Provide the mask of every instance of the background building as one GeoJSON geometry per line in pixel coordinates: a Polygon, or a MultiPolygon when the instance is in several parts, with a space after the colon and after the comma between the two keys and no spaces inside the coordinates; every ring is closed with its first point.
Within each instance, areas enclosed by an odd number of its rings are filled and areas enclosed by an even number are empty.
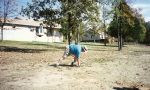
{"type": "Polygon", "coordinates": [[[51,31],[46,29],[46,25],[45,27],[43,23],[42,25],[42,21],[36,21],[29,19],[22,19],[17,18],[8,20],[7,21],[4,27],[3,34],[3,40],[21,41],[32,41],[47,42],[62,42],[63,40],[63,36],[60,32],[59,34],[59,30],[61,27],[60,25],[56,24],[51,31]]]}

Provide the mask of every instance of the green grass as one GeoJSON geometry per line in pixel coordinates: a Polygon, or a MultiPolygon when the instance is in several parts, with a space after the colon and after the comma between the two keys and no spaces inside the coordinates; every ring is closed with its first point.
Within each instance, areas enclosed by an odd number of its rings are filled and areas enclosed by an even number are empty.
{"type": "MultiPolygon", "coordinates": [[[[51,43],[43,42],[27,42],[13,41],[2,41],[4,42],[0,42],[0,46],[2,47],[3,46],[11,47],[14,48],[14,47],[22,49],[42,49],[50,51],[53,51],[64,50],[66,45],[68,44],[62,42],[60,43],[53,43],[49,42],[51,43]]],[[[116,50],[118,49],[116,44],[110,45],[110,44],[106,46],[105,47],[103,43],[84,42],[79,43],[82,45],[86,45],[88,48],[88,50],[93,51],[109,51],[116,50]]]]}
{"type": "Polygon", "coordinates": [[[51,49],[57,50],[66,48],[65,47],[65,44],[63,43],[52,43],[38,42],[26,42],[12,41],[4,41],[0,42],[0,44],[1,48],[2,46],[13,47],[27,49],[45,49],[50,50],[48,49],[52,50],[51,49]]]}

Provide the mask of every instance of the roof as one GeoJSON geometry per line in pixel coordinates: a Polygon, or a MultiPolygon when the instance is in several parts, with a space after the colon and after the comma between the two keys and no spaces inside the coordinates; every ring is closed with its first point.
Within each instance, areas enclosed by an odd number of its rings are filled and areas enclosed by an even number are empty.
{"type": "Polygon", "coordinates": [[[40,24],[41,23],[43,22],[41,21],[36,21],[29,19],[25,19],[21,20],[19,19],[15,19],[7,23],[17,24],[24,25],[39,26],[40,24]]]}
{"type": "MultiPolygon", "coordinates": [[[[43,24],[43,21],[36,21],[32,19],[24,19],[16,18],[14,19],[7,19],[6,24],[8,26],[14,26],[27,27],[39,27],[42,22],[43,24]]],[[[55,27],[52,28],[61,28],[61,25],[57,24],[56,23],[55,27]]],[[[46,27],[46,25],[42,25],[45,27],[46,27]]]]}
{"type": "Polygon", "coordinates": [[[19,19],[10,19],[12,20],[7,20],[6,22],[6,26],[13,26],[26,27],[37,27],[41,25],[39,24],[43,22],[41,22],[28,19],[23,19],[25,20],[19,19]]]}

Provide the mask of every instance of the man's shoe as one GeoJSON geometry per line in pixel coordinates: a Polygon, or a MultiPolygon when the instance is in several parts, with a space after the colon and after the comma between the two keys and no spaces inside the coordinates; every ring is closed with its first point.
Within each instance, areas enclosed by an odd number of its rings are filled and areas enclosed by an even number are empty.
{"type": "Polygon", "coordinates": [[[74,62],[73,63],[72,61],[71,66],[74,66],[74,62]]]}

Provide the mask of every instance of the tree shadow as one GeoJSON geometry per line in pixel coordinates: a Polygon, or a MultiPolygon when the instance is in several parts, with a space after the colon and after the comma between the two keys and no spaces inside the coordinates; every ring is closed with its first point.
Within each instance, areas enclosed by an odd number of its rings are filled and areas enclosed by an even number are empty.
{"type": "MultiPolygon", "coordinates": [[[[111,47],[119,47],[116,45],[107,44],[106,46],[100,43],[98,44],[99,43],[95,44],[85,43],[82,45],[94,46],[98,46],[111,47]]],[[[127,46],[122,46],[125,47],[127,46]]]]}
{"type": "Polygon", "coordinates": [[[131,87],[133,88],[129,87],[113,87],[113,89],[118,90],[141,90],[137,88],[135,87],[131,87]]]}
{"type": "Polygon", "coordinates": [[[113,50],[101,49],[87,49],[90,51],[119,51],[116,49],[117,50],[111,49],[113,50]]]}
{"type": "Polygon", "coordinates": [[[40,53],[44,51],[49,51],[46,49],[28,49],[15,47],[5,46],[0,46],[0,51],[7,52],[14,52],[27,53],[40,53]]]}
{"type": "Polygon", "coordinates": [[[105,46],[100,43],[94,44],[89,43],[85,43],[81,45],[83,45],[94,46],[105,46]]]}
{"type": "Polygon", "coordinates": [[[150,46],[150,44],[146,44],[146,46],[150,46]]]}
{"type": "MultiPolygon", "coordinates": [[[[103,44],[99,43],[95,44],[94,43],[92,44],[88,43],[84,43],[83,45],[94,46],[106,46],[103,44]]],[[[117,45],[106,45],[107,47],[117,47],[117,45]]]]}
{"type": "Polygon", "coordinates": [[[26,45],[39,46],[43,46],[47,48],[49,48],[60,49],[61,50],[66,48],[61,46],[55,45],[54,45],[43,43],[29,43],[26,45]]]}
{"type": "Polygon", "coordinates": [[[146,54],[150,54],[150,51],[134,51],[135,53],[146,54]]]}

